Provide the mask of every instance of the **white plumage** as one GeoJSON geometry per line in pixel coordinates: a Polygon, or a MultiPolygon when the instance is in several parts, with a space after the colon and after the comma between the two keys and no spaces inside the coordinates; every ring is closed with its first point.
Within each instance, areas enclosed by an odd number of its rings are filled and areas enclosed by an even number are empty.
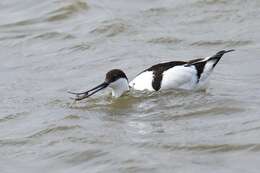
{"type": "Polygon", "coordinates": [[[191,66],[192,67],[177,66],[168,70],[163,73],[163,77],[161,85],[161,89],[188,89],[186,90],[192,89],[195,87],[197,79],[196,75],[196,71],[195,67],[191,66]]]}
{"type": "Polygon", "coordinates": [[[154,91],[153,87],[152,86],[153,76],[154,76],[152,71],[146,71],[140,74],[132,80],[129,84],[130,87],[136,90],[145,90],[154,91]]]}

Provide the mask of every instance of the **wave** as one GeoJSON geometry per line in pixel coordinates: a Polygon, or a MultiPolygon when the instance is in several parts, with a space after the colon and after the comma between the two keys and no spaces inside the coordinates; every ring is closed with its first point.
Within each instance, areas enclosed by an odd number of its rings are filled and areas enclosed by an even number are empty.
{"type": "Polygon", "coordinates": [[[16,119],[20,117],[25,116],[29,114],[29,112],[18,112],[20,113],[10,114],[6,116],[1,117],[0,119],[0,123],[3,122],[4,122],[16,119]]]}
{"type": "Polygon", "coordinates": [[[30,138],[35,138],[39,137],[52,133],[61,132],[75,129],[80,128],[82,127],[78,125],[72,125],[70,126],[60,126],[50,127],[39,131],[27,137],[27,138],[32,139],[30,138]]]}
{"type": "Polygon", "coordinates": [[[49,22],[54,22],[67,19],[78,13],[88,10],[89,8],[88,4],[86,2],[79,0],[74,0],[69,3],[58,3],[53,5],[59,6],[56,9],[46,13],[40,16],[29,19],[25,19],[11,23],[0,25],[1,28],[5,28],[9,29],[11,27],[18,27],[31,25],[40,23],[49,22]]]}
{"type": "Polygon", "coordinates": [[[66,19],[79,12],[87,10],[89,7],[86,2],[79,0],[75,0],[72,3],[68,4],[67,4],[57,9],[56,10],[49,13],[48,14],[47,21],[54,22],[52,21],[57,21],[66,19]]]}
{"type": "Polygon", "coordinates": [[[70,46],[59,49],[60,52],[75,53],[73,52],[83,51],[87,50],[91,48],[91,44],[86,42],[82,42],[82,43],[71,45],[73,46],[70,46]]]}
{"type": "Polygon", "coordinates": [[[64,39],[70,39],[75,38],[73,35],[66,33],[57,32],[53,31],[54,32],[50,32],[42,33],[33,37],[33,39],[43,39],[45,40],[57,38],[64,39]]]}
{"type": "Polygon", "coordinates": [[[252,44],[253,42],[248,40],[242,41],[228,40],[230,41],[219,40],[215,40],[213,41],[197,41],[190,44],[192,46],[200,46],[198,47],[203,46],[220,46],[235,47],[244,46],[252,44]]]}
{"type": "Polygon", "coordinates": [[[111,20],[113,21],[106,21],[101,24],[96,28],[90,31],[90,33],[95,34],[102,34],[108,37],[112,37],[124,32],[128,29],[128,25],[123,22],[124,21],[118,20],[120,21],[116,20],[111,20]]]}
{"type": "Polygon", "coordinates": [[[183,41],[177,38],[171,37],[159,37],[157,38],[153,38],[147,41],[148,43],[159,44],[176,44],[181,42],[183,41]]]}
{"type": "Polygon", "coordinates": [[[222,4],[226,4],[230,1],[224,0],[200,0],[196,2],[197,4],[210,5],[222,4]]]}
{"type": "Polygon", "coordinates": [[[260,151],[260,144],[256,143],[248,144],[186,144],[161,144],[155,144],[145,143],[143,144],[135,144],[139,147],[147,147],[158,148],[164,149],[170,151],[185,151],[200,152],[219,153],[224,153],[238,151],[249,151],[253,152],[260,151]]]}
{"type": "Polygon", "coordinates": [[[254,127],[254,128],[239,130],[240,131],[226,133],[225,135],[233,135],[247,132],[255,131],[259,131],[260,129],[260,127],[254,127]]]}

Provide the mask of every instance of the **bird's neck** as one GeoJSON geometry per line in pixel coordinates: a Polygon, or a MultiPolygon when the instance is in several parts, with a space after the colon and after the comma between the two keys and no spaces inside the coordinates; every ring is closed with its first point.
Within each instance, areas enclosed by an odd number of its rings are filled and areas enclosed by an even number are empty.
{"type": "Polygon", "coordinates": [[[116,81],[116,85],[111,86],[112,90],[112,96],[117,98],[118,97],[119,97],[125,93],[127,91],[129,91],[129,85],[127,80],[125,79],[118,79],[120,80],[116,81]]]}

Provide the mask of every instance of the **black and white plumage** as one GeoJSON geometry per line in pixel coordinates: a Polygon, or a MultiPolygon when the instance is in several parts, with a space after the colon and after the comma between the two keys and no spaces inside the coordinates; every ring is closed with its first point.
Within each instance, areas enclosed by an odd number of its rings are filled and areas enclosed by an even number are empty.
{"type": "Polygon", "coordinates": [[[213,70],[216,65],[225,53],[231,52],[235,50],[223,50],[218,52],[214,55],[206,58],[195,59],[188,61],[174,61],[163,63],[157,64],[145,70],[140,73],[129,83],[127,78],[125,74],[122,70],[116,69],[110,70],[106,75],[105,82],[92,89],[82,93],[69,93],[76,94],[76,100],[81,100],[90,96],[99,91],[107,87],[112,87],[112,96],[116,97],[120,97],[123,93],[127,91],[131,88],[135,90],[142,90],[155,91],[171,89],[175,89],[196,90],[205,89],[209,80],[209,77],[213,70]]]}
{"type": "Polygon", "coordinates": [[[129,85],[133,88],[137,90],[144,90],[146,89],[150,91],[156,91],[164,89],[188,89],[186,90],[203,89],[206,85],[210,75],[216,65],[224,54],[228,52],[235,51],[233,50],[229,50],[227,51],[223,50],[218,52],[214,55],[209,57],[191,60],[189,61],[174,61],[163,63],[158,64],[151,67],[145,70],[138,75],[131,81],[129,85]]]}

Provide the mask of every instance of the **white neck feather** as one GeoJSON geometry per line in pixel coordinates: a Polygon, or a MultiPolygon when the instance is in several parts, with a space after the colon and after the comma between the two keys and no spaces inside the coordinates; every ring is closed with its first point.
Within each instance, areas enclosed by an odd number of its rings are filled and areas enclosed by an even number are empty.
{"type": "Polygon", "coordinates": [[[109,85],[112,89],[112,96],[115,97],[119,97],[127,91],[129,90],[129,86],[128,82],[125,78],[121,78],[117,80],[109,85]]]}

